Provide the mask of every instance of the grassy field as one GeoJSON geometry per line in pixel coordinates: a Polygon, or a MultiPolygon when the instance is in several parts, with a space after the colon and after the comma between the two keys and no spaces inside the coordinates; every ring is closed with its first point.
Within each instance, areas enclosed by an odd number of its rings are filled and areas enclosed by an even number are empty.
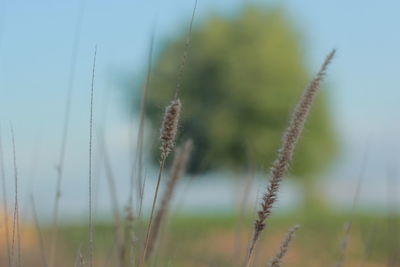
{"type": "MultiPolygon", "coordinates": [[[[219,216],[180,216],[171,218],[164,229],[159,245],[159,249],[154,261],[155,266],[231,266],[243,261],[252,229],[252,217],[241,218],[233,215],[219,216]]],[[[284,266],[333,266],[339,259],[341,244],[344,234],[344,226],[349,220],[352,215],[327,212],[314,212],[312,213],[301,213],[275,217],[271,218],[270,224],[266,229],[257,250],[255,266],[265,266],[272,257],[278,250],[281,242],[289,228],[298,222],[301,226],[284,261],[284,266]]],[[[399,249],[399,238],[396,227],[397,217],[386,218],[372,215],[360,214],[354,218],[348,242],[348,248],[345,261],[345,266],[396,266],[399,249]]],[[[88,229],[85,224],[63,226],[60,230],[60,240],[56,266],[73,266],[78,247],[82,249],[82,253],[86,253],[88,229]]],[[[110,263],[115,262],[115,250],[113,239],[114,228],[112,222],[103,222],[95,225],[95,245],[94,249],[96,266],[114,266],[110,263]]],[[[31,249],[37,251],[29,254],[34,255],[31,260],[40,266],[39,247],[35,245],[31,249]]],[[[44,230],[45,241],[50,239],[50,231],[44,230]]],[[[145,231],[141,230],[134,233],[138,237],[142,237],[145,231]]],[[[138,229],[145,229],[138,224],[138,229]]]]}

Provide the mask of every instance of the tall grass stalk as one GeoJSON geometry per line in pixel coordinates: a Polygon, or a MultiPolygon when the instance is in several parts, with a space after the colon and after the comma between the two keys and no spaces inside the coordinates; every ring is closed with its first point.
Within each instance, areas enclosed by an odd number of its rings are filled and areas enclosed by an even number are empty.
{"type": "Polygon", "coordinates": [[[287,234],[280,247],[279,251],[274,257],[271,261],[268,266],[271,267],[280,267],[283,258],[286,254],[288,252],[289,246],[294,237],[296,231],[299,229],[300,225],[296,225],[290,229],[287,234]]]}
{"type": "Polygon", "coordinates": [[[187,140],[182,148],[176,149],[172,167],[171,170],[170,177],[159,208],[155,217],[153,226],[151,232],[151,236],[149,241],[148,248],[147,258],[150,258],[153,252],[158,238],[162,223],[163,223],[172,199],[177,183],[184,174],[186,170],[188,163],[190,159],[190,154],[193,148],[193,144],[191,140],[187,140]]]}
{"type": "Polygon", "coordinates": [[[266,225],[266,221],[270,215],[275,201],[276,201],[278,192],[282,178],[286,175],[287,171],[292,160],[296,145],[300,137],[305,123],[311,109],[311,107],[317,94],[321,82],[325,76],[327,68],[335,54],[335,50],[333,50],[328,55],[325,60],[316,76],[306,88],[300,100],[293,113],[288,127],[283,136],[282,144],[275,162],[274,162],[270,171],[270,182],[268,187],[262,198],[261,207],[257,214],[257,219],[255,220],[253,234],[250,243],[246,260],[244,266],[251,266],[252,259],[255,247],[260,236],[266,225]]]}
{"type": "MultiPolygon", "coordinates": [[[[138,209],[138,217],[140,217],[142,212],[143,196],[143,175],[142,171],[143,163],[143,147],[144,139],[145,117],[145,111],[151,75],[153,56],[154,42],[155,34],[155,30],[153,29],[150,40],[150,46],[148,56],[147,69],[146,80],[143,89],[142,96],[140,104],[140,118],[139,125],[138,134],[136,142],[136,151],[134,164],[132,166],[130,187],[128,205],[131,210],[133,206],[133,196],[134,180],[135,176],[134,173],[136,170],[137,192],[139,206],[138,209]]],[[[130,212],[132,213],[132,209],[130,212]]]]}
{"type": "Polygon", "coordinates": [[[146,260],[147,256],[146,257],[148,246],[148,244],[151,232],[152,223],[154,212],[155,207],[157,199],[159,186],[166,159],[168,155],[172,149],[174,145],[177,129],[181,107],[181,103],[178,97],[181,85],[181,82],[186,63],[191,42],[191,37],[193,26],[195,16],[197,7],[197,0],[195,0],[194,6],[191,18],[188,35],[186,41],[182,57],[180,66],[178,71],[177,82],[175,90],[174,100],[172,102],[166,109],[165,115],[161,129],[161,156],[159,172],[158,178],[149,221],[146,235],[143,255],[141,265],[146,260]]]}
{"type": "Polygon", "coordinates": [[[10,237],[9,222],[8,205],[7,196],[6,179],[5,172],[4,159],[2,141],[1,129],[0,131],[0,165],[2,192],[3,203],[3,207],[4,217],[3,215],[4,223],[4,227],[5,235],[4,235],[7,252],[7,256],[8,266],[11,267],[11,258],[10,237]]]}
{"type": "Polygon", "coordinates": [[[78,15],[74,35],[71,59],[69,70],[67,86],[67,92],[63,124],[62,136],[60,153],[57,168],[57,173],[56,190],[54,202],[52,224],[53,231],[52,232],[52,240],[50,248],[50,259],[49,266],[53,267],[55,263],[55,254],[57,250],[58,226],[58,219],[59,209],[61,194],[61,187],[64,174],[64,167],[67,144],[68,138],[70,119],[72,97],[72,93],[74,85],[75,80],[77,60],[82,24],[84,10],[84,6],[85,0],[82,0],[79,6],[78,15]]]}
{"type": "MultiPolygon", "coordinates": [[[[136,152],[130,154],[134,155],[133,164],[132,162],[130,177],[130,182],[128,198],[126,209],[124,233],[124,239],[120,256],[123,262],[128,262],[127,264],[133,265],[135,260],[134,257],[134,248],[137,238],[135,237],[133,224],[136,219],[140,219],[142,214],[144,184],[143,173],[143,147],[144,139],[145,117],[145,110],[151,75],[153,57],[153,53],[155,33],[155,28],[153,28],[151,34],[147,62],[147,70],[145,83],[143,87],[140,105],[139,126],[136,141],[136,152]],[[137,184],[136,197],[138,205],[136,217],[134,216],[133,205],[133,200],[135,180],[137,184]]],[[[130,113],[134,114],[134,104],[130,113]]],[[[132,124],[131,122],[130,133],[133,133],[132,124]]],[[[129,146],[133,149],[133,145],[129,146]]]]}
{"type": "Polygon", "coordinates": [[[93,265],[93,233],[92,210],[92,154],[93,132],[93,123],[94,93],[95,70],[96,66],[97,47],[96,45],[95,49],[93,61],[92,76],[91,82],[90,99],[90,107],[89,130],[89,154],[88,187],[88,191],[89,221],[89,266],[92,267],[93,265]]]}
{"type": "Polygon", "coordinates": [[[157,201],[160,183],[166,160],[168,156],[174,147],[177,133],[178,129],[179,120],[182,106],[180,100],[179,99],[171,101],[171,104],[166,107],[164,117],[161,128],[160,141],[161,145],[160,150],[161,148],[160,164],[158,177],[150,215],[149,222],[147,228],[146,236],[144,245],[144,249],[142,259],[140,264],[144,264],[144,262],[147,258],[148,243],[149,243],[154,213],[155,208],[157,201]]]}
{"type": "Polygon", "coordinates": [[[19,212],[18,193],[18,172],[17,163],[16,152],[15,139],[14,130],[12,125],[10,122],[10,128],[12,140],[13,158],[14,177],[15,185],[15,199],[13,225],[12,237],[11,258],[12,262],[14,262],[15,246],[17,246],[17,266],[20,267],[21,265],[21,248],[20,244],[21,240],[20,231],[19,212]]]}
{"type": "Polygon", "coordinates": [[[173,98],[177,99],[180,91],[182,78],[186,64],[189,52],[189,50],[191,43],[191,38],[193,27],[195,15],[196,14],[197,4],[198,0],[195,0],[194,6],[191,18],[188,35],[186,39],[185,46],[183,52],[182,59],[181,57],[181,62],[178,73],[177,78],[177,80],[175,92],[175,97],[173,98]]]}

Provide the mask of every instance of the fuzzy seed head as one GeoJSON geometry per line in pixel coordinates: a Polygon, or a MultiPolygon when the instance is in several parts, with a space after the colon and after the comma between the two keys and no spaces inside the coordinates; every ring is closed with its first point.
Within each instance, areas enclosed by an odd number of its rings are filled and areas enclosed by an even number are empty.
{"type": "Polygon", "coordinates": [[[182,106],[180,101],[181,100],[177,99],[172,101],[170,105],[166,107],[164,117],[161,128],[160,132],[161,152],[161,160],[165,160],[169,154],[172,150],[174,146],[177,133],[179,120],[182,106]]]}
{"type": "Polygon", "coordinates": [[[305,89],[302,96],[293,113],[289,125],[284,134],[281,147],[278,153],[277,158],[272,165],[270,172],[270,182],[262,198],[261,207],[257,214],[257,218],[254,224],[254,229],[252,238],[250,242],[248,254],[245,266],[248,267],[251,265],[251,261],[256,243],[259,239],[261,232],[266,228],[266,221],[271,214],[273,205],[276,200],[282,178],[286,175],[293,157],[296,145],[300,137],[321,83],[326,75],[326,71],[336,52],[336,50],[332,50],[328,55],[322,65],[315,77],[305,89]]]}
{"type": "Polygon", "coordinates": [[[280,247],[279,251],[271,261],[269,264],[269,267],[280,267],[282,262],[283,257],[285,256],[289,249],[289,246],[293,239],[295,235],[295,232],[299,229],[300,225],[296,225],[290,229],[287,234],[280,247]]]}

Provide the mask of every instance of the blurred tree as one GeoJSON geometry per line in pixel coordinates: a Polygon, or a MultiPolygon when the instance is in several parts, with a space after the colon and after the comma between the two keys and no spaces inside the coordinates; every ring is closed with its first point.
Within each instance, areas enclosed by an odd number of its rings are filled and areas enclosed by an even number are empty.
{"type": "MultiPolygon", "coordinates": [[[[192,138],[196,147],[190,171],[197,172],[220,168],[229,168],[238,171],[243,171],[249,161],[268,167],[276,155],[283,131],[287,125],[290,114],[311,76],[308,74],[299,36],[291,23],[280,9],[266,9],[250,5],[237,16],[232,18],[214,15],[192,32],[192,44],[189,54],[189,60],[182,78],[182,87],[179,94],[183,104],[183,113],[180,136],[192,138]]],[[[334,143],[331,123],[326,102],[326,97],[323,92],[319,97],[298,148],[292,171],[297,176],[317,171],[326,166],[333,153],[334,143]]],[[[161,122],[163,109],[173,99],[181,56],[184,50],[186,35],[167,42],[157,58],[151,81],[146,113],[154,127],[158,128],[161,122]]],[[[159,149],[155,152],[155,160],[159,159],[159,149]]]]}

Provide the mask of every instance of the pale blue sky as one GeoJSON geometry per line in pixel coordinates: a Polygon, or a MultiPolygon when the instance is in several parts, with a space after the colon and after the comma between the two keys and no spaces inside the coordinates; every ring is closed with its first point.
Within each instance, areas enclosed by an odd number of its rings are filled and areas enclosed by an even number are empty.
{"type": "MultiPolygon", "coordinates": [[[[327,53],[333,48],[338,48],[338,54],[329,72],[330,91],[333,114],[341,136],[345,153],[342,157],[349,169],[359,162],[368,135],[372,135],[373,144],[381,154],[398,152],[400,132],[400,89],[400,33],[400,1],[347,1],[343,0],[327,1],[288,0],[284,1],[257,1],[284,7],[304,37],[305,53],[309,61],[310,71],[315,71],[327,53]]],[[[4,137],[7,164],[10,172],[10,153],[8,122],[12,120],[16,133],[22,184],[28,184],[31,168],[37,169],[35,187],[40,189],[42,181],[50,192],[53,184],[60,143],[62,122],[74,35],[81,1],[20,0],[10,1],[0,0],[0,120],[4,137]],[[35,166],[32,155],[37,146],[40,152],[35,166]]],[[[144,1],[132,0],[85,0],[75,80],[73,91],[70,139],[67,152],[66,171],[71,183],[66,182],[66,192],[74,187],[73,182],[85,179],[86,170],[90,77],[94,46],[98,44],[98,55],[95,91],[95,122],[99,121],[107,96],[109,111],[107,123],[110,151],[114,154],[115,164],[122,174],[128,175],[127,143],[127,124],[125,111],[121,106],[121,96],[115,88],[115,79],[112,74],[121,71],[136,77],[144,67],[152,25],[156,22],[156,46],[165,38],[179,32],[188,24],[194,0],[148,0],[144,1]]],[[[247,0],[199,0],[196,21],[200,22],[212,12],[228,13],[237,11],[247,0]]],[[[84,188],[80,188],[78,193],[84,195],[84,188]]],[[[49,199],[45,193],[42,198],[49,199]]]]}
{"type": "MultiPolygon", "coordinates": [[[[339,52],[330,74],[334,99],[333,109],[343,117],[354,120],[367,115],[372,117],[391,116],[390,121],[399,112],[397,102],[400,98],[398,69],[400,64],[400,54],[398,50],[400,39],[398,32],[400,3],[396,1],[315,1],[294,0],[282,2],[305,37],[305,52],[310,61],[311,70],[316,68],[325,54],[333,47],[338,48],[339,52]]],[[[38,122],[32,118],[42,118],[43,128],[54,129],[60,116],[65,95],[73,39],[79,7],[79,1],[67,1],[60,3],[53,1],[2,1],[2,20],[0,49],[1,67],[0,77],[1,107],[1,120],[12,119],[19,127],[38,126],[38,122]],[[26,111],[32,119],[27,120],[26,111]]],[[[150,28],[157,16],[157,41],[179,30],[188,22],[193,2],[180,0],[170,1],[153,0],[145,1],[91,1],[87,0],[85,4],[74,94],[74,103],[77,108],[83,108],[86,104],[91,61],[95,44],[99,45],[98,76],[97,86],[101,91],[110,79],[110,72],[121,69],[136,75],[145,63],[150,28]]],[[[199,0],[197,22],[213,10],[220,12],[233,12],[242,5],[246,0],[223,0],[217,1],[199,0]]],[[[274,4],[283,1],[259,1],[274,4]]]]}

